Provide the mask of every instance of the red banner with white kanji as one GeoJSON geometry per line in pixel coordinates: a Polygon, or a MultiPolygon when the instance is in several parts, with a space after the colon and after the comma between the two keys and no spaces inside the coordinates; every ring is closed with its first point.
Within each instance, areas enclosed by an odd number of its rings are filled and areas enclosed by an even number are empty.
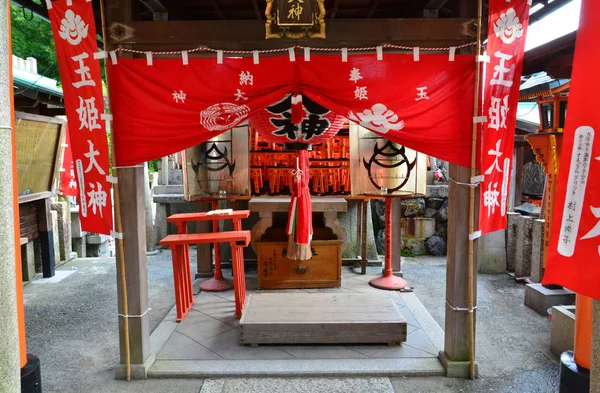
{"type": "Polygon", "coordinates": [[[78,196],[78,190],[75,173],[75,168],[73,160],[72,149],[70,144],[70,140],[67,126],[66,138],[66,142],[64,146],[64,152],[63,157],[62,166],[60,170],[61,175],[60,182],[60,193],[65,196],[70,196],[74,197],[78,196]]]}
{"type": "Polygon", "coordinates": [[[483,114],[488,120],[482,125],[481,157],[480,172],[484,177],[480,185],[479,231],[484,234],[506,228],[508,204],[517,109],[526,35],[529,18],[529,9],[528,0],[489,0],[489,9],[487,53],[490,59],[485,67],[483,114]]]}
{"type": "Polygon", "coordinates": [[[555,200],[548,261],[542,283],[562,285],[580,294],[600,300],[600,180],[600,113],[591,106],[597,99],[597,93],[600,89],[600,78],[597,71],[600,60],[597,39],[600,35],[600,3],[596,0],[583,0],[575,50],[566,121],[563,138],[563,143],[556,196],[555,200]]]}
{"type": "Polygon", "coordinates": [[[113,228],[111,190],[107,177],[109,173],[109,162],[106,126],[103,118],[104,109],[100,63],[94,56],[98,51],[94,15],[91,1],[81,0],[60,0],[47,3],[52,26],[63,90],[66,113],[69,126],[69,133],[75,167],[76,180],[79,186],[79,199],[81,224],[84,231],[108,235],[113,228]]]}
{"type": "Polygon", "coordinates": [[[267,138],[287,138],[292,142],[308,142],[314,138],[322,139],[326,131],[322,124],[336,122],[326,117],[335,114],[347,118],[388,139],[412,149],[464,166],[470,166],[472,117],[475,65],[475,56],[455,55],[453,50],[442,54],[428,54],[416,51],[412,54],[391,54],[384,51],[361,54],[320,54],[314,51],[307,56],[299,51],[292,56],[286,50],[285,55],[242,58],[215,57],[193,58],[185,52],[178,58],[160,58],[148,53],[137,59],[113,57],[109,62],[110,92],[114,118],[114,131],[117,165],[133,165],[180,151],[209,139],[250,118],[264,117],[266,108],[271,108],[269,118],[258,131],[268,133],[267,138]],[[301,98],[307,116],[300,116],[298,124],[283,120],[292,119],[292,111],[277,105],[292,93],[301,98]],[[311,101],[327,109],[327,114],[321,110],[313,111],[306,106],[311,101]]]}

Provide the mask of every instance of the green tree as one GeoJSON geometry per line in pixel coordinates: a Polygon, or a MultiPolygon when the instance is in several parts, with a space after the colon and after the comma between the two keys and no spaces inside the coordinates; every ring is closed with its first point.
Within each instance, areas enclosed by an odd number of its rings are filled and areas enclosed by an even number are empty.
{"type": "Polygon", "coordinates": [[[12,44],[13,54],[22,58],[33,57],[37,59],[38,69],[38,73],[55,80],[60,81],[59,69],[56,60],[56,53],[52,31],[50,23],[27,10],[23,10],[18,4],[11,3],[12,44]]]}

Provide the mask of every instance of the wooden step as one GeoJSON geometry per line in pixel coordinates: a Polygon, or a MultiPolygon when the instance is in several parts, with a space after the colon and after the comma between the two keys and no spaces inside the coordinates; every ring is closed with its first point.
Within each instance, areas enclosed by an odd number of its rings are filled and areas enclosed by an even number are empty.
{"type": "Polygon", "coordinates": [[[406,340],[407,326],[405,319],[389,293],[374,294],[366,293],[256,293],[249,296],[240,324],[240,343],[249,345],[268,344],[362,344],[384,343],[391,345],[398,345],[406,340]]]}

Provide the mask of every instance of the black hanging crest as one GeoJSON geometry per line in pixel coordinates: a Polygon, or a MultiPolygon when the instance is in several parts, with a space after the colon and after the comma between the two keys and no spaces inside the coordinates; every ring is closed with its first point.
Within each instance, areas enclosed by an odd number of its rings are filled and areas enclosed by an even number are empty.
{"type": "Polygon", "coordinates": [[[269,113],[281,116],[275,117],[270,117],[270,123],[274,125],[278,129],[271,133],[277,136],[284,136],[291,141],[297,141],[303,136],[304,141],[310,141],[313,137],[321,135],[327,131],[331,125],[330,120],[323,116],[330,114],[330,110],[316,103],[305,96],[302,97],[302,104],[306,115],[300,124],[293,124],[291,118],[292,94],[282,100],[266,108],[269,113]]]}
{"type": "Polygon", "coordinates": [[[236,165],[235,161],[231,162],[228,157],[228,153],[226,145],[223,148],[223,152],[219,149],[216,143],[213,143],[211,147],[205,152],[201,152],[200,157],[197,163],[191,162],[194,171],[197,175],[200,167],[204,167],[207,171],[218,172],[228,167],[230,177],[232,176],[236,165]]]}

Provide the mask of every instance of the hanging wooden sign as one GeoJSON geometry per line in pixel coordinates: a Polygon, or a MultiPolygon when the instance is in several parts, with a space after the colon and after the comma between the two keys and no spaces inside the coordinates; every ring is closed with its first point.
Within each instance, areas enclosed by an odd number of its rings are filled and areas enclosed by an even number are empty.
{"type": "Polygon", "coordinates": [[[267,0],[267,5],[265,13],[267,20],[265,25],[266,29],[266,39],[287,37],[288,38],[301,38],[305,37],[316,38],[326,38],[325,31],[325,13],[324,0],[267,0]]]}

